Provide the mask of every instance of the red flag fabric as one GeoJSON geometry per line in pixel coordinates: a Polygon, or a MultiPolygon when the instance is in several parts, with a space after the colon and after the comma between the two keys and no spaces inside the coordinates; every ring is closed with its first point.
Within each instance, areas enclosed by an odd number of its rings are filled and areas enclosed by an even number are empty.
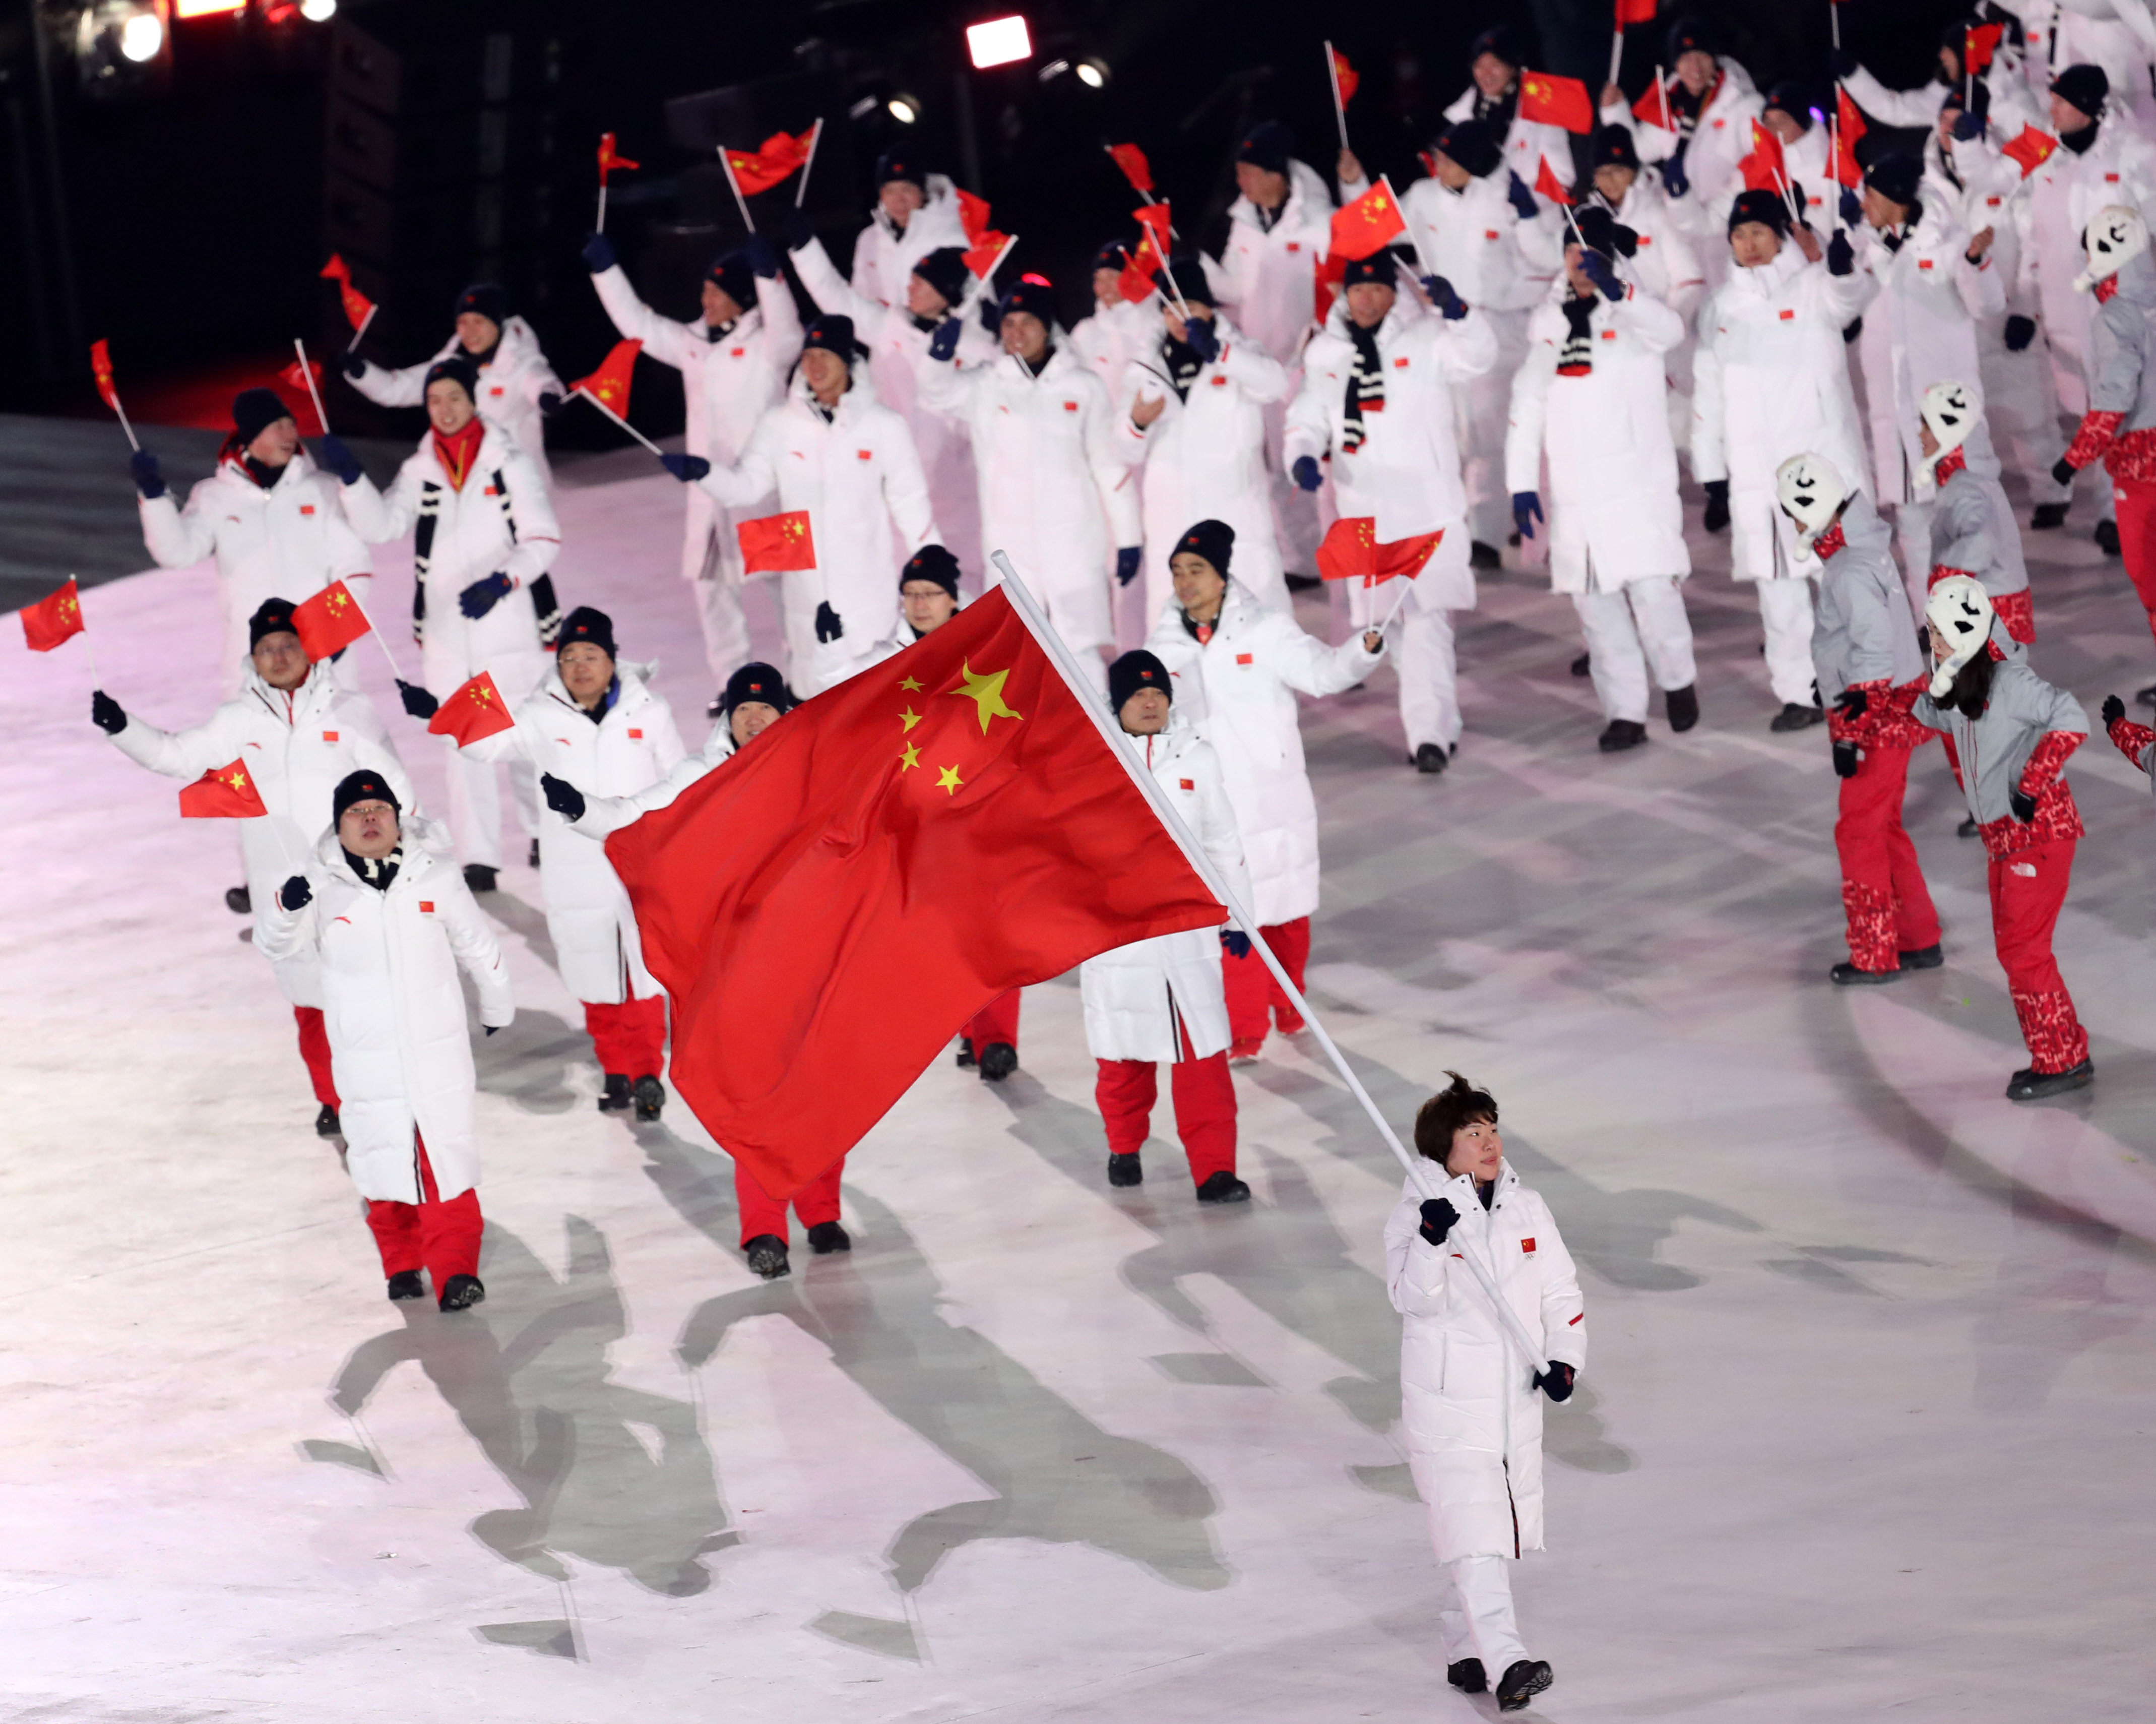
{"type": "Polygon", "coordinates": [[[361,608],[342,579],[337,579],[294,608],[293,617],[295,629],[310,661],[329,658],[369,631],[370,625],[361,608]]]}
{"type": "Polygon", "coordinates": [[[1315,322],[1322,327],[1341,290],[1347,259],[1330,250],[1314,264],[1315,322]]]}
{"type": "Polygon", "coordinates": [[[957,188],[955,192],[963,229],[969,241],[978,244],[981,235],[990,230],[991,205],[988,200],[962,188],[957,188]]]}
{"type": "Polygon", "coordinates": [[[1332,69],[1340,102],[1343,108],[1353,98],[1359,86],[1359,75],[1352,66],[1347,57],[1337,49],[1332,50],[1332,69]]]}
{"type": "Polygon", "coordinates": [[[1542,157],[1533,188],[1537,194],[1562,206],[1571,206],[1575,201],[1573,193],[1558,178],[1548,158],[1542,157]]]}
{"type": "Polygon", "coordinates": [[[985,282],[1001,257],[1011,237],[994,229],[987,229],[979,235],[978,240],[964,255],[964,260],[968,270],[975,277],[985,282]]]}
{"type": "Polygon", "coordinates": [[[1164,258],[1173,255],[1173,247],[1170,204],[1168,199],[1160,199],[1134,210],[1134,219],[1150,241],[1155,255],[1164,258]]]}
{"type": "Polygon", "coordinates": [[[603,363],[593,373],[571,383],[571,391],[585,390],[619,416],[627,417],[635,359],[642,343],[636,340],[624,340],[616,342],[603,363]]]}
{"type": "Polygon", "coordinates": [[[72,576],[63,585],[44,599],[24,608],[19,613],[28,646],[32,651],[49,652],[85,630],[77,583],[72,576]]]}
{"type": "Polygon", "coordinates": [[[1965,73],[1970,76],[1980,76],[1985,74],[1992,64],[1998,46],[2005,33],[2003,23],[1990,23],[1968,28],[1965,33],[1964,60],[1965,73]]]}
{"type": "Polygon", "coordinates": [[[1862,171],[1856,158],[1855,147],[1869,129],[1866,122],[1845,89],[1836,85],[1835,159],[1831,171],[1838,184],[1852,188],[1861,184],[1862,171]]]}
{"type": "Polygon", "coordinates": [[[1748,190],[1766,190],[1782,197],[1788,194],[1789,178],[1780,138],[1755,119],[1751,122],[1752,149],[1738,163],[1743,185],[1748,190]]]}
{"type": "Polygon", "coordinates": [[[101,400],[116,414],[120,409],[107,340],[100,339],[91,344],[90,354],[94,380],[101,400]]]}
{"type": "Polygon", "coordinates": [[[816,567],[816,556],[809,514],[803,509],[739,522],[737,530],[746,574],[805,570],[816,567]]]}
{"type": "Polygon", "coordinates": [[[266,816],[267,811],[254,780],[242,761],[236,759],[226,766],[204,774],[202,778],[182,788],[179,793],[180,812],[183,818],[246,818],[266,816]]]}
{"type": "Polygon", "coordinates": [[[483,670],[442,701],[428,725],[429,733],[453,737],[459,747],[514,728],[515,721],[490,674],[483,670]]]}
{"type": "Polygon", "coordinates": [[[1632,105],[1632,114],[1642,122],[1656,126],[1666,130],[1675,131],[1666,84],[1657,84],[1650,87],[1632,105]]]}
{"type": "Polygon", "coordinates": [[[1556,126],[1570,132],[1591,135],[1596,123],[1594,105],[1585,84],[1580,80],[1546,73],[1523,71],[1520,75],[1517,112],[1523,120],[1556,126]]]}
{"type": "Polygon", "coordinates": [[[1148,161],[1142,150],[1134,143],[1109,145],[1106,150],[1135,191],[1142,197],[1151,197],[1155,188],[1148,161]]]}
{"type": "Polygon", "coordinates": [[[1379,543],[1375,537],[1373,517],[1337,518],[1317,552],[1317,564],[1322,579],[1362,579],[1367,586],[1399,577],[1416,578],[1441,541],[1443,529],[1404,539],[1379,543]]]}
{"type": "Polygon", "coordinates": [[[1127,303],[1144,303],[1155,293],[1154,278],[1161,268],[1161,257],[1154,250],[1149,233],[1142,236],[1135,254],[1124,248],[1126,264],[1118,279],[1118,291],[1127,303]]]}
{"type": "Polygon", "coordinates": [[[814,127],[796,137],[782,132],[771,134],[756,151],[724,150],[723,155],[743,196],[752,195],[776,187],[807,162],[814,127]]]}
{"type": "Polygon", "coordinates": [[[606,853],[632,898],[648,963],[674,1001],[673,1083],[705,1127],[774,1197],[788,1195],[829,1167],[877,1122],[973,1013],[1006,991],[1070,972],[1083,959],[1142,938],[1219,924],[1226,918],[1004,591],[997,589],[899,655],[820,695],[771,728],[670,805],[609,836],[606,853]]]}
{"type": "Polygon", "coordinates": [[[2031,126],[2027,126],[2012,140],[2004,146],[2004,153],[2019,164],[2025,179],[2047,160],[2058,149],[2058,139],[2031,126]]]}
{"type": "Polygon", "coordinates": [[[1656,16],[1656,0],[1615,0],[1615,23],[1619,30],[1631,25],[1652,23],[1656,16]]]}
{"type": "Polygon", "coordinates": [[[357,330],[363,325],[375,308],[374,303],[352,285],[349,268],[337,254],[333,253],[319,273],[320,277],[337,281],[342,308],[351,327],[357,330]]]}
{"type": "Polygon", "coordinates": [[[1371,256],[1406,230],[1396,203],[1382,183],[1332,214],[1330,250],[1344,260],[1359,260],[1371,256]]]}
{"type": "Polygon", "coordinates": [[[598,164],[599,181],[603,187],[606,184],[610,172],[614,170],[634,171],[640,167],[639,163],[620,155],[617,148],[616,134],[610,131],[603,134],[598,149],[598,164]]]}
{"type": "Polygon", "coordinates": [[[295,361],[279,373],[280,380],[293,389],[305,392],[308,388],[310,380],[319,386],[323,376],[323,368],[320,362],[309,358],[303,371],[300,360],[296,357],[295,361]]]}

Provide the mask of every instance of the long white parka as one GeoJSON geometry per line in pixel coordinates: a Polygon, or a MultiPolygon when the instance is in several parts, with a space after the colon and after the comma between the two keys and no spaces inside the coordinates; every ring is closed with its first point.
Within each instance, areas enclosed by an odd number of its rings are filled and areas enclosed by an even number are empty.
{"type": "MultiPolygon", "coordinates": [[[[485,761],[521,757],[593,798],[629,795],[649,789],[684,759],[685,751],[668,703],[648,687],[653,666],[617,661],[618,695],[596,723],[571,697],[555,668],[516,709],[515,728],[466,744],[464,753],[485,761]]],[[[549,933],[563,985],[583,1003],[613,1005],[655,996],[660,990],[644,965],[632,905],[598,839],[581,831],[549,808],[541,814],[540,873],[549,933]]]]}
{"type": "Polygon", "coordinates": [[[1239,196],[1229,208],[1227,232],[1218,261],[1202,258],[1222,310],[1230,314],[1238,327],[1275,359],[1291,367],[1315,315],[1316,267],[1329,251],[1333,198],[1323,178],[1304,162],[1289,161],[1289,194],[1269,227],[1249,198],[1239,196]]]}
{"type": "MultiPolygon", "coordinates": [[[[786,381],[801,347],[802,327],[792,292],[782,278],[757,277],[757,302],[715,340],[703,320],[682,322],[663,316],[640,301],[619,265],[592,277],[600,301],[622,337],[641,342],[645,355],[681,373],[685,404],[685,450],[721,466],[737,461],[759,419],[784,394],[786,381]]],[[[681,571],[684,579],[742,578],[734,513],[717,505],[706,491],[685,486],[686,512],[681,571]]]]}
{"type": "MultiPolygon", "coordinates": [[[[1074,325],[1069,333],[1071,348],[1100,378],[1111,400],[1120,399],[1126,365],[1135,357],[1151,352],[1158,341],[1161,321],[1158,302],[1151,298],[1134,304],[1118,296],[1111,303],[1096,301],[1094,311],[1074,325]]],[[[968,358],[963,344],[960,357],[963,363],[968,358]]]]}
{"type": "Polygon", "coordinates": [[[2093,300],[2072,285],[2086,264],[2082,234],[2101,209],[2114,205],[2134,208],[2146,219],[2156,215],[2156,147],[2119,116],[2097,121],[2096,137],[2082,153],[2062,145],[2027,178],[2030,233],[2020,260],[2025,289],[2032,290],[2051,353],[2054,386],[2061,411],[2077,417],[2087,411],[2087,368],[2093,357],[2093,300]]]}
{"type": "Polygon", "coordinates": [[[1632,580],[1690,574],[1666,399],[1665,355],[1684,337],[1683,320],[1671,308],[1634,286],[1616,302],[1598,294],[1588,317],[1591,366],[1584,374],[1560,375],[1560,357],[1568,340],[1568,285],[1561,284],[1529,322],[1529,351],[1513,382],[1507,447],[1507,489],[1514,493],[1539,491],[1545,452],[1550,476],[1549,550],[1553,590],[1564,594],[1612,593],[1632,580]]]}
{"type": "MultiPolygon", "coordinates": [[[[263,950],[260,926],[282,881],[304,870],[315,841],[331,822],[335,786],[354,770],[378,772],[407,808],[414,806],[414,794],[392,742],[367,697],[339,689],[330,663],[314,663],[305,682],[289,692],[272,688],[249,666],[239,696],[223,703],[202,723],[177,732],[162,731],[134,713],[111,741],[122,753],[151,771],[187,781],[238,760],[268,811],[266,816],[236,821],[256,929],[255,949],[263,950]]],[[[312,957],[299,954],[274,965],[280,987],[291,1005],[319,1009],[325,1003],[312,957]]]]}
{"type": "Polygon", "coordinates": [[[933,250],[968,245],[963,221],[952,182],[943,174],[927,175],[922,207],[913,213],[901,230],[878,205],[872,210],[870,223],[857,236],[852,254],[851,286],[855,294],[879,304],[903,308],[906,300],[906,281],[916,265],[933,250]]]}
{"type": "MultiPolygon", "coordinates": [[[[542,350],[536,333],[521,316],[511,316],[500,326],[501,335],[491,357],[480,369],[475,407],[490,430],[498,430],[530,458],[542,483],[551,487],[551,467],[545,455],[541,395],[566,396],[566,389],[542,350]]],[[[454,334],[429,360],[408,367],[386,369],[368,363],[353,386],[371,400],[386,406],[424,406],[425,374],[434,363],[455,356],[470,357],[454,334]]]]}
{"type": "Polygon", "coordinates": [[[1468,1174],[1445,1180],[1439,1193],[1460,1216],[1440,1248],[1420,1235],[1420,1191],[1409,1180],[1385,1228],[1388,1286],[1393,1305],[1404,1318],[1401,1361],[1403,1428],[1415,1483],[1429,1512],[1436,1557],[1443,1562],[1479,1555],[1517,1557],[1544,1546],[1541,1395],[1532,1378],[1548,1362],[1584,1369],[1587,1352],[1583,1303],[1573,1263],[1546,1202],[1502,1166],[1486,1213],[1468,1174]],[[1473,1251],[1528,1335],[1543,1341],[1543,1359],[1526,1361],[1464,1258],[1473,1251]]]}
{"type": "Polygon", "coordinates": [[[337,579],[345,579],[363,607],[370,607],[372,554],[347,518],[341,485],[316,468],[304,450],[297,453],[266,490],[247,472],[237,451],[223,455],[213,474],[192,486],[183,510],[168,491],[157,498],[137,499],[146,545],[153,560],[162,568],[186,567],[214,553],[223,627],[218,661],[220,697],[229,701],[240,689],[249,654],[249,620],[264,601],[275,596],[299,604],[337,579]]]}
{"type": "Polygon", "coordinates": [[[1732,521],[1732,576],[1741,582],[1818,574],[1819,559],[1801,548],[1775,497],[1775,472],[1781,462],[1801,452],[1822,455],[1853,486],[1870,486],[1863,430],[1856,406],[1842,330],[1861,314],[1877,290],[1874,278],[1861,270],[1837,278],[1786,240],[1773,260],[1757,267],[1736,268],[1700,311],[1692,398],[1691,457],[1693,476],[1702,483],[1727,480],[1732,521]]]}
{"type": "Polygon", "coordinates": [[[1296,692],[1315,697],[1340,692],[1361,682],[1384,660],[1385,642],[1373,653],[1364,651],[1360,634],[1334,647],[1304,632],[1289,613],[1262,605],[1232,578],[1210,639],[1201,644],[1188,629],[1180,606],[1164,610],[1146,643],[1175,678],[1174,704],[1217,754],[1250,877],[1250,908],[1264,927],[1312,914],[1319,903],[1318,821],[1300,735],[1296,692]]]}
{"type": "MultiPolygon", "coordinates": [[[[1188,1035],[1193,1058],[1204,1059],[1229,1047],[1231,1037],[1224,995],[1219,929],[1209,926],[1137,941],[1088,959],[1079,968],[1087,1047],[1096,1060],[1174,1061],[1183,1058],[1178,1026],[1188,1035]]],[[[1157,736],[1122,736],[1123,744],[1137,754],[1236,896],[1247,904],[1250,884],[1235,817],[1226,795],[1217,752],[1198,735],[1194,724],[1175,712],[1168,728],[1157,736]]]]}
{"type": "Polygon", "coordinates": [[[1114,414],[1115,446],[1121,458],[1142,474],[1147,626],[1172,598],[1168,560],[1182,534],[1200,520],[1219,519],[1235,529],[1235,574],[1265,603],[1286,609],[1289,599],[1272,515],[1265,447],[1265,406],[1284,399],[1290,387],[1286,370],[1221,316],[1212,323],[1219,357],[1203,366],[1182,399],[1169,379],[1160,340],[1131,356],[1114,414]],[[1148,427],[1138,428],[1131,414],[1140,399],[1163,402],[1163,413],[1148,427]]]}
{"type": "Polygon", "coordinates": [[[417,1138],[423,1139],[441,1200],[453,1199],[477,1183],[478,1170],[474,1126],[475,1067],[459,968],[470,977],[478,995],[481,1025],[500,1029],[512,1022],[514,1006],[508,976],[494,933],[462,880],[442,827],[409,812],[403,819],[399,872],[384,892],[365,883],[354,873],[333,831],[323,835],[304,872],[313,895],[296,913],[275,903],[262,919],[261,939],[273,961],[312,953],[320,961],[326,1027],[349,1173],[365,1199],[420,1202],[417,1138]]]}

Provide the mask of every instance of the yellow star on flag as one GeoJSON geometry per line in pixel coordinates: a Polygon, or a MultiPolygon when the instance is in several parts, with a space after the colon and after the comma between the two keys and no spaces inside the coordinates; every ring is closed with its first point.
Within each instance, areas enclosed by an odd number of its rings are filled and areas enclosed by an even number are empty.
{"type": "Polygon", "coordinates": [[[920,721],[920,716],[913,712],[909,706],[901,716],[903,728],[902,733],[911,731],[920,721]]]}
{"type": "Polygon", "coordinates": [[[947,789],[947,793],[955,795],[956,789],[961,787],[963,782],[955,766],[947,766],[940,769],[940,775],[937,787],[947,789]]]}
{"type": "Polygon", "coordinates": [[[975,700],[982,732],[987,734],[992,718],[1022,718],[1023,715],[1008,707],[1003,700],[1003,690],[1009,672],[1005,670],[983,676],[971,672],[969,662],[962,661],[962,688],[949,691],[950,694],[975,700]]]}
{"type": "Polygon", "coordinates": [[[231,787],[236,790],[246,787],[247,780],[244,772],[235,770],[227,781],[231,787]]]}
{"type": "Polygon", "coordinates": [[[918,747],[915,745],[909,745],[903,749],[901,756],[901,771],[918,767],[918,747]]]}
{"type": "Polygon", "coordinates": [[[909,677],[901,680],[901,687],[902,692],[919,692],[924,686],[917,680],[909,677]]]}

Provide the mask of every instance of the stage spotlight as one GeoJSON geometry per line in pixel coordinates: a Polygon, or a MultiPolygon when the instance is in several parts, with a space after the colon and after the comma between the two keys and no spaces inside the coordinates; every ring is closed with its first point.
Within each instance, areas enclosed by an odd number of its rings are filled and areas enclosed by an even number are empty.
{"type": "Polygon", "coordinates": [[[1024,16],[1014,14],[968,27],[966,33],[972,64],[977,70],[1029,59],[1033,53],[1028,26],[1024,16]]]}
{"type": "Polygon", "coordinates": [[[899,92],[889,98],[886,104],[886,110],[891,117],[901,124],[909,126],[915,124],[921,116],[921,105],[917,98],[907,93],[899,92]]]}
{"type": "Polygon", "coordinates": [[[149,86],[149,80],[169,69],[169,0],[91,0],[75,15],[74,46],[78,75],[84,88],[105,97],[138,93],[149,86]]]}
{"type": "Polygon", "coordinates": [[[1095,90],[1101,90],[1108,80],[1109,72],[1105,62],[1096,58],[1089,58],[1079,62],[1075,69],[1075,75],[1081,82],[1095,90]]]}
{"type": "Polygon", "coordinates": [[[136,13],[126,19],[121,30],[119,44],[121,55],[131,62],[140,64],[153,59],[163,45],[165,33],[163,23],[154,10],[136,13]]]}
{"type": "Polygon", "coordinates": [[[337,0],[300,0],[299,9],[302,18],[310,23],[324,23],[334,16],[337,8],[337,0]]]}

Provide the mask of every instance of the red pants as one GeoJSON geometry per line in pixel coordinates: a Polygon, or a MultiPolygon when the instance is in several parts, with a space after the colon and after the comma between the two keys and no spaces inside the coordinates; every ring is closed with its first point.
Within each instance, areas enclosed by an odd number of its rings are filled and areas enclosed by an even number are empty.
{"type": "Polygon", "coordinates": [[[663,1065],[666,1023],[665,996],[659,995],[645,999],[629,999],[620,1004],[584,1003],[585,1021],[603,1073],[637,1078],[659,1075],[663,1065]]]}
{"type": "Polygon", "coordinates": [[[323,1012],[320,1008],[294,1006],[294,1015],[298,1028],[298,1043],[318,1103],[334,1109],[339,1106],[323,1012]]]}
{"type": "Polygon", "coordinates": [[[2156,481],[2112,478],[2122,558],[2127,572],[2148,619],[2153,634],[2156,634],[2156,481]]]}
{"type": "Polygon", "coordinates": [[[437,1299],[454,1275],[477,1275],[484,1222],[475,1189],[470,1188],[446,1202],[439,1199],[435,1180],[422,1141],[418,1143],[423,1202],[416,1205],[388,1200],[370,1200],[367,1219],[376,1240],[386,1278],[424,1268],[430,1273],[437,1299]]]}
{"type": "MultiPolygon", "coordinates": [[[[741,1225],[741,1243],[744,1247],[754,1238],[772,1234],[784,1242],[789,1238],[786,1203],[772,1197],[737,1160],[735,1165],[735,1186],[741,1225]]],[[[839,1192],[844,1157],[795,1194],[791,1205],[805,1228],[839,1219],[839,1192]]]]}
{"type": "Polygon", "coordinates": [[[1898,967],[1898,952],[1929,947],[1940,940],[1940,927],[1912,845],[1901,821],[1910,749],[1889,747],[1866,747],[1855,777],[1840,780],[1840,811],[1834,834],[1840,862],[1851,960],[1859,970],[1885,970],[1898,967]]]}
{"type": "Polygon", "coordinates": [[[2076,840],[2065,839],[2036,846],[1989,862],[1989,883],[1997,955],[2008,978],[2010,994],[2035,1071],[2042,1073],[2069,1070],[2088,1056],[2088,1042],[2052,955],[2052,932],[2069,884],[2076,840]]]}
{"type": "MultiPolygon", "coordinates": [[[[1224,1051],[1202,1059],[1193,1058],[1188,1032],[1178,1025],[1186,1057],[1171,1065],[1171,1087],[1178,1130],[1194,1183],[1201,1186],[1215,1171],[1234,1172],[1236,1165],[1237,1103],[1224,1051]]],[[[1138,1154],[1148,1135],[1150,1116],[1157,1098],[1157,1065],[1151,1061],[1097,1059],[1096,1099],[1112,1154],[1138,1154]]]]}
{"type": "Polygon", "coordinates": [[[993,1000],[963,1026],[960,1035],[971,1042],[976,1058],[983,1049],[993,1043],[1005,1043],[1016,1050],[1022,990],[1013,989],[993,1000]]]}
{"type": "MultiPolygon", "coordinates": [[[[1223,950],[1224,977],[1232,1038],[1238,1046],[1255,1047],[1269,1032],[1268,1011],[1283,1033],[1292,1033],[1302,1028],[1303,1021],[1255,951],[1240,960],[1229,956],[1223,950]]],[[[1311,944],[1310,919],[1306,917],[1261,929],[1260,932],[1299,990],[1302,989],[1311,944]]]]}

